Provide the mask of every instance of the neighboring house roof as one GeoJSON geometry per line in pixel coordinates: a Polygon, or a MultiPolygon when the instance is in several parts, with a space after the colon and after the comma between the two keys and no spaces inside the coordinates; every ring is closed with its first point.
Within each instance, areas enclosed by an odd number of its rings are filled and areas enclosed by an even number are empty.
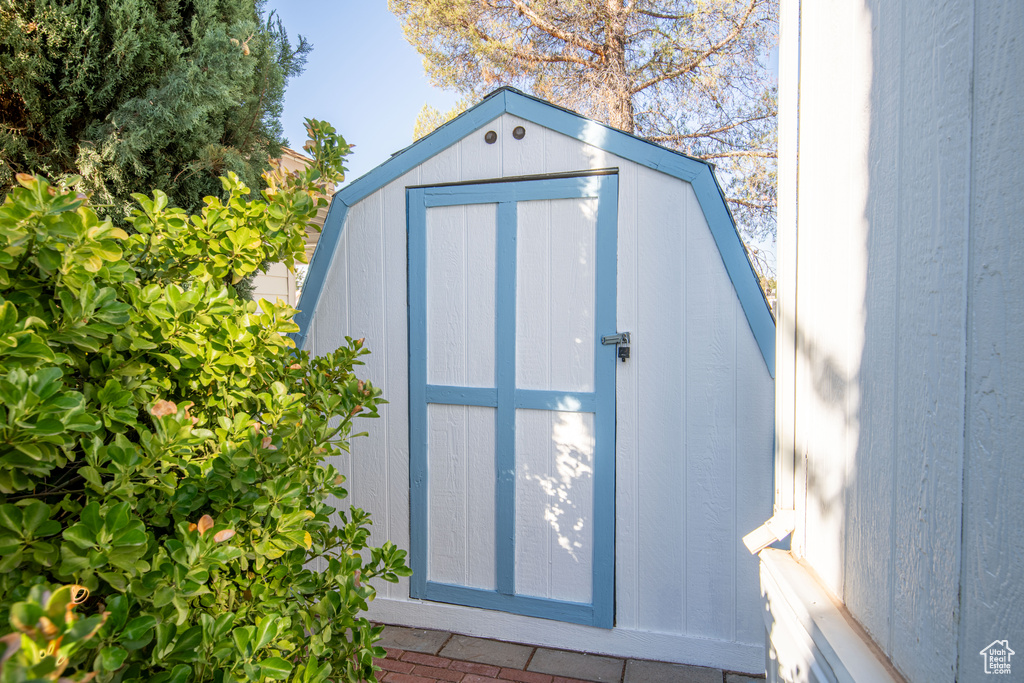
{"type": "Polygon", "coordinates": [[[294,320],[301,329],[294,337],[298,347],[302,346],[321,295],[332,259],[340,239],[346,213],[351,206],[503,114],[507,113],[579,140],[610,153],[690,183],[704,214],[747,319],[771,375],[775,374],[775,322],[714,173],[712,165],[611,127],[506,86],[493,92],[478,104],[414,143],[336,193],[331,204],[319,245],[312,259],[298,307],[300,311],[294,320]]]}

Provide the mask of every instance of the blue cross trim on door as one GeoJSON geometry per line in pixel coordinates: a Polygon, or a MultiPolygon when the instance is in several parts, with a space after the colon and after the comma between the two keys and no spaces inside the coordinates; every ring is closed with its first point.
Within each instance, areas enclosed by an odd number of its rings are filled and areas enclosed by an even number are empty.
{"type": "Polygon", "coordinates": [[[602,346],[600,335],[615,331],[618,175],[608,174],[414,188],[407,189],[409,280],[409,331],[411,562],[414,573],[410,583],[411,597],[609,628],[613,626],[614,590],[615,369],[617,364],[614,347],[602,346]],[[594,294],[593,391],[567,391],[517,387],[517,246],[520,202],[596,198],[594,294]],[[516,448],[517,410],[537,410],[593,414],[593,485],[590,602],[572,601],[516,593],[516,448]],[[427,215],[430,208],[493,204],[495,212],[495,256],[494,385],[489,387],[456,386],[428,383],[427,325],[428,307],[427,215]],[[428,451],[428,408],[430,404],[488,407],[495,410],[494,590],[430,580],[429,556],[430,518],[428,451]]]}

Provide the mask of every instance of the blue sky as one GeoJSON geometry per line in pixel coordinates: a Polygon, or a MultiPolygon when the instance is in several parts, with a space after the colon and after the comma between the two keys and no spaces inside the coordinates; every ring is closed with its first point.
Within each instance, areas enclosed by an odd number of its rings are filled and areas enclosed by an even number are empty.
{"type": "Polygon", "coordinates": [[[300,33],[314,45],[304,73],[288,84],[282,121],[291,146],[299,150],[305,140],[303,121],[306,117],[329,121],[355,148],[349,159],[346,182],[357,178],[412,142],[412,132],[416,117],[423,105],[428,103],[444,111],[454,106],[457,96],[432,87],[424,74],[419,53],[404,39],[398,19],[388,11],[386,0],[269,0],[265,9],[277,12],[294,44],[300,33]]]}

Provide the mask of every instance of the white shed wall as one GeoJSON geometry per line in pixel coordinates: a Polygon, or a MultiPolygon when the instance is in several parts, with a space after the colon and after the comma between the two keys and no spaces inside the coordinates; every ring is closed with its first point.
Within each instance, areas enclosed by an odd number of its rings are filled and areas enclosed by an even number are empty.
{"type": "Polygon", "coordinates": [[[739,540],[770,514],[774,386],[690,185],[507,114],[351,207],[306,343],[314,354],[335,348],[345,336],[365,337],[372,352],[362,373],[383,389],[386,404],[378,421],[365,424],[371,436],[353,442],[353,454],[338,465],[349,478],[350,502],[374,513],[373,541],[409,546],[408,413],[405,186],[612,167],[620,169],[617,329],[633,333],[630,361],[617,365],[616,524],[616,627],[611,631],[476,609],[409,600],[407,582],[383,585],[371,615],[388,622],[613,654],[691,663],[752,672],[761,671],[764,651],[756,563],[739,540]],[[498,131],[498,143],[486,146],[482,135],[488,128],[498,131]],[[514,141],[510,131],[519,124],[528,130],[524,140],[514,141]]]}
{"type": "MultiPolygon", "coordinates": [[[[1024,242],[1021,231],[1024,144],[1018,131],[1024,123],[1024,41],[1024,5],[1017,0],[870,0],[852,3],[783,2],[780,149],[780,317],[778,377],[780,470],[796,464],[797,552],[910,682],[985,680],[980,650],[994,640],[1008,638],[1012,648],[1024,644],[1024,474],[1019,455],[1024,436],[1024,350],[1024,242]]],[[[787,486],[783,481],[777,495],[785,507],[787,486]]]]}

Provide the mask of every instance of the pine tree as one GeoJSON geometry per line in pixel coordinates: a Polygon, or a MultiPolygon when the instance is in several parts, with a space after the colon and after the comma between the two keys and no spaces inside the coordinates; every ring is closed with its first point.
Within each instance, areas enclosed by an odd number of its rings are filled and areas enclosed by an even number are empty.
{"type": "MultiPolygon", "coordinates": [[[[423,54],[425,70],[434,82],[476,100],[499,85],[513,85],[621,129],[717,164],[730,204],[747,241],[772,239],[775,232],[776,85],[767,68],[768,51],[777,37],[779,0],[389,0],[389,7],[401,20],[407,40],[423,54]]],[[[423,126],[449,117],[426,112],[420,117],[423,126]]]]}
{"type": "Polygon", "coordinates": [[[0,201],[18,172],[45,174],[55,180],[81,175],[79,188],[93,195],[93,202],[109,205],[107,212],[118,222],[130,212],[131,192],[165,191],[173,204],[195,213],[206,196],[223,194],[218,177],[233,170],[249,187],[258,188],[269,158],[279,156],[283,137],[279,120],[286,80],[301,72],[310,46],[300,37],[294,49],[279,19],[265,14],[261,0],[0,0],[0,201]]]}

